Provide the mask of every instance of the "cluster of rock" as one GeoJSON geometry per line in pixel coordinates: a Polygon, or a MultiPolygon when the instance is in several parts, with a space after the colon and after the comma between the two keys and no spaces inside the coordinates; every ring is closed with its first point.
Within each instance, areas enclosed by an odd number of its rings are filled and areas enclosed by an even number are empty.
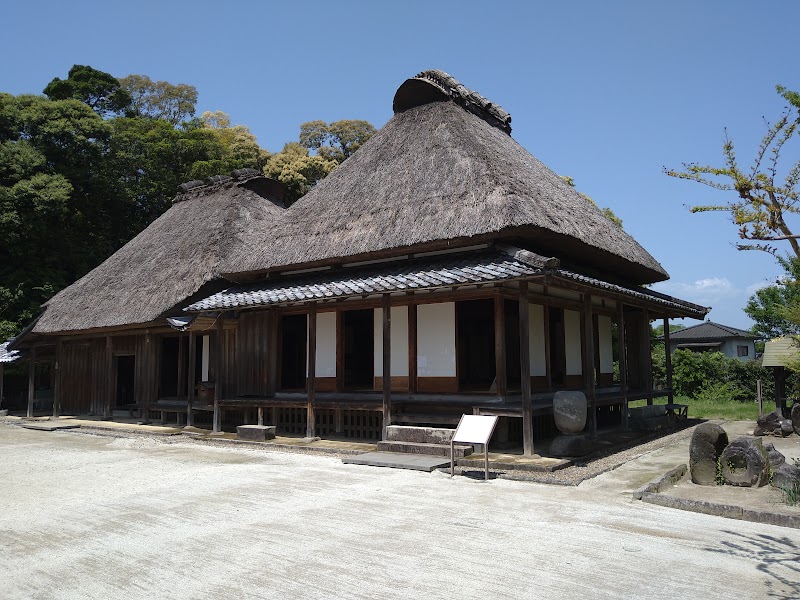
{"type": "Polygon", "coordinates": [[[800,468],[786,462],[785,456],[774,448],[772,443],[764,444],[761,437],[743,436],[729,443],[726,432],[719,425],[712,423],[704,423],[695,428],[690,445],[690,459],[689,463],[692,482],[701,485],[717,485],[722,483],[744,487],[759,487],[770,483],[774,486],[783,488],[800,483],[800,468]]]}
{"type": "Polygon", "coordinates": [[[790,418],[785,418],[783,414],[779,410],[763,415],[758,418],[756,427],[754,431],[754,436],[768,436],[785,437],[795,433],[800,436],[800,402],[795,402],[792,408],[790,418]]]}

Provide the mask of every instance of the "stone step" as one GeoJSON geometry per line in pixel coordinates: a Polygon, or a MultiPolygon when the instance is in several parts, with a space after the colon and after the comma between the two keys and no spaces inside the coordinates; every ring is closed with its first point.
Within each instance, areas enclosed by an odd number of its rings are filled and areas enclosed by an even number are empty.
{"type": "MultiPolygon", "coordinates": [[[[432,455],[435,456],[450,456],[450,444],[440,444],[409,442],[405,441],[381,441],[377,443],[377,450],[383,452],[389,452],[432,455]]],[[[457,444],[454,448],[454,454],[455,458],[462,458],[473,453],[473,447],[470,445],[457,444]]]]}
{"type": "Polygon", "coordinates": [[[449,444],[455,432],[456,429],[407,426],[400,426],[394,425],[387,427],[387,441],[410,442],[424,444],[449,444]]]}

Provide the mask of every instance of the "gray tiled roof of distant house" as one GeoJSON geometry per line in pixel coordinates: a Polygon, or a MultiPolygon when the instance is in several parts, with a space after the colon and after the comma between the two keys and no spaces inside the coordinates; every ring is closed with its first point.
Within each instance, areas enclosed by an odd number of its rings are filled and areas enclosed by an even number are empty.
{"type": "Polygon", "coordinates": [[[709,321],[703,323],[670,333],[670,341],[709,340],[718,340],[736,338],[741,338],[754,339],[757,337],[750,332],[729,326],[723,325],[709,321]]]}

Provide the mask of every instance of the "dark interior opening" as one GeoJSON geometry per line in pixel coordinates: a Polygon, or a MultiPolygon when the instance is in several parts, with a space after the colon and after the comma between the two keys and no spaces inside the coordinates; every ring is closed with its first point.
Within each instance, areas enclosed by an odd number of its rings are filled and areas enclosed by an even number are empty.
{"type": "Polygon", "coordinates": [[[159,387],[159,397],[173,397],[178,395],[177,392],[178,383],[179,341],[177,337],[168,337],[161,340],[161,363],[159,387]]]}
{"type": "Polygon", "coordinates": [[[371,390],[374,386],[374,319],[372,310],[354,310],[342,312],[344,366],[344,388],[350,390],[371,390]]]}
{"type": "Polygon", "coordinates": [[[550,368],[552,383],[555,386],[563,386],[566,382],[566,350],[565,343],[564,312],[562,308],[554,307],[548,307],[548,316],[550,351],[550,368]]]}
{"type": "Polygon", "coordinates": [[[494,299],[456,302],[458,379],[460,391],[489,391],[496,377],[494,323],[494,299]]]}
{"type": "Polygon", "coordinates": [[[504,300],[505,332],[506,354],[506,370],[507,388],[521,389],[520,338],[519,302],[512,300],[504,300]]]}
{"type": "Polygon", "coordinates": [[[134,403],[135,361],[135,356],[131,355],[127,356],[116,356],[116,396],[115,409],[124,409],[126,405],[134,403]]]}
{"type": "Polygon", "coordinates": [[[293,390],[306,389],[307,333],[307,315],[300,315],[288,315],[281,318],[281,380],[280,388],[286,390],[293,390]]]}

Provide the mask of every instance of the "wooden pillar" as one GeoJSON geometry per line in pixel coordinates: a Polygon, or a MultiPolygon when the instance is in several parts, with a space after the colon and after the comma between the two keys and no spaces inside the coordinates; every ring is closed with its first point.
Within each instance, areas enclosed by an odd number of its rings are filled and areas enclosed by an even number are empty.
{"type": "Polygon", "coordinates": [[[666,383],[668,391],[668,402],[672,405],[674,398],[672,387],[672,365],[670,347],[670,341],[669,318],[665,317],[663,321],[664,333],[665,364],[666,374],[666,383]]]}
{"type": "Polygon", "coordinates": [[[584,353],[582,362],[584,385],[586,392],[591,419],[590,424],[592,437],[596,437],[597,433],[596,385],[594,367],[594,326],[592,310],[592,296],[588,293],[583,295],[583,314],[581,319],[583,327],[583,344],[584,353]]]}
{"type": "MultiPolygon", "coordinates": [[[[63,351],[63,343],[60,338],[56,340],[55,351],[55,359],[53,364],[54,376],[53,399],[53,416],[57,418],[60,416],[61,406],[61,363],[63,351]]],[[[2,396],[2,392],[0,390],[0,397],[2,396]]]]}
{"type": "Polygon", "coordinates": [[[504,400],[507,393],[505,327],[504,300],[501,290],[498,290],[494,299],[494,321],[495,343],[496,383],[496,392],[498,397],[504,400]]]}
{"type": "Polygon", "coordinates": [[[224,337],[224,313],[220,313],[216,322],[216,329],[217,345],[214,362],[215,368],[215,381],[213,411],[213,427],[212,432],[217,434],[221,433],[221,420],[220,400],[222,399],[223,389],[222,375],[223,367],[224,337]]]}
{"type": "Polygon", "coordinates": [[[314,405],[315,395],[316,344],[317,324],[317,307],[315,301],[309,304],[308,325],[308,340],[307,349],[308,353],[307,364],[307,419],[306,438],[315,438],[315,409],[314,405]]]}
{"type": "MultiPolygon", "coordinates": [[[[279,375],[278,371],[279,355],[279,326],[280,318],[276,309],[273,308],[269,310],[270,315],[268,325],[267,355],[268,365],[267,375],[268,379],[267,386],[268,395],[274,396],[278,388],[278,383],[279,375]]],[[[277,424],[273,422],[272,425],[277,424]]]]}
{"type": "Polygon", "coordinates": [[[643,372],[647,402],[648,406],[653,404],[653,387],[652,364],[651,334],[649,310],[643,308],[642,317],[642,329],[641,333],[642,339],[642,358],[641,363],[643,367],[643,372]]]}
{"type": "Polygon", "coordinates": [[[519,297],[519,315],[520,367],[522,406],[523,444],[523,454],[527,456],[533,455],[534,447],[532,413],[530,362],[530,352],[529,339],[530,335],[529,320],[528,281],[521,281],[519,297]]]}
{"type": "Polygon", "coordinates": [[[551,305],[548,302],[543,305],[543,327],[545,362],[545,383],[547,391],[553,391],[553,386],[551,364],[551,355],[550,320],[551,305]]]}
{"type": "Polygon", "coordinates": [[[625,325],[624,306],[622,302],[617,301],[617,313],[618,347],[619,375],[620,390],[622,395],[622,425],[626,430],[628,427],[628,394],[627,371],[627,359],[626,342],[625,325]]]}
{"type": "Polygon", "coordinates": [[[33,417],[33,408],[35,388],[35,372],[36,352],[36,348],[34,345],[31,349],[29,360],[28,379],[28,399],[27,412],[26,414],[28,418],[33,417]]]}
{"type": "Polygon", "coordinates": [[[416,393],[417,389],[417,305],[413,303],[408,306],[408,331],[409,341],[408,345],[409,349],[409,365],[408,369],[409,375],[409,387],[408,392],[412,395],[416,393]]]}
{"type": "Polygon", "coordinates": [[[335,391],[339,393],[344,392],[344,326],[343,322],[344,318],[344,311],[340,310],[336,310],[335,317],[336,344],[335,383],[335,391]]]}
{"type": "Polygon", "coordinates": [[[113,369],[113,345],[111,336],[106,336],[105,345],[105,354],[104,359],[106,375],[106,389],[104,407],[104,419],[111,419],[113,415],[112,411],[114,391],[114,385],[115,379],[113,369]]]}
{"type": "Polygon", "coordinates": [[[383,352],[382,359],[383,363],[382,368],[382,384],[383,416],[382,439],[386,441],[388,428],[391,424],[391,303],[390,294],[387,293],[382,295],[382,315],[383,327],[382,336],[383,352]]]}
{"type": "Polygon", "coordinates": [[[195,395],[196,385],[196,334],[190,329],[188,343],[188,370],[187,393],[187,403],[186,426],[193,427],[193,404],[195,395]]]}
{"type": "Polygon", "coordinates": [[[186,336],[179,333],[178,340],[177,383],[177,396],[180,398],[185,398],[187,394],[186,393],[187,382],[186,381],[186,344],[184,343],[186,336]]]}
{"type": "Polygon", "coordinates": [[[4,364],[0,362],[0,409],[2,409],[3,398],[4,390],[4,364]]]}

